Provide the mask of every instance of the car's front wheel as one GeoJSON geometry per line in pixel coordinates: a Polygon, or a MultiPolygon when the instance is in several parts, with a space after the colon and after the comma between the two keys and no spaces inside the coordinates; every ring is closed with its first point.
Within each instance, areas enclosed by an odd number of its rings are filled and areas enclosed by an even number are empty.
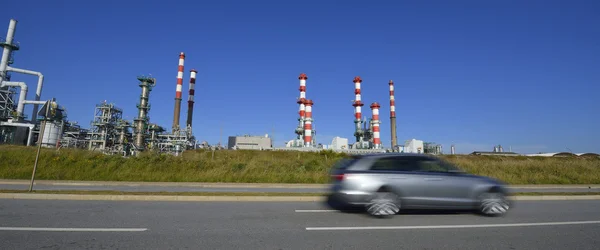
{"type": "Polygon", "coordinates": [[[510,202],[504,194],[500,192],[485,192],[479,196],[478,212],[484,215],[489,216],[501,216],[507,213],[510,208],[510,202]]]}
{"type": "Polygon", "coordinates": [[[392,216],[396,214],[400,211],[401,205],[399,197],[395,194],[391,192],[383,191],[377,191],[371,198],[369,202],[366,207],[367,213],[372,216],[377,217],[388,217],[392,216]]]}

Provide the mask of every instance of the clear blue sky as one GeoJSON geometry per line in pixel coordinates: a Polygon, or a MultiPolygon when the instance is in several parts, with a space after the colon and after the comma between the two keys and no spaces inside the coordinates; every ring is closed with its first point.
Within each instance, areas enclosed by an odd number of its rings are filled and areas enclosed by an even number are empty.
{"type": "MultiPolygon", "coordinates": [[[[43,1],[21,0],[4,2],[0,14],[0,36],[4,37],[10,17],[18,20],[16,40],[21,42],[21,50],[16,53],[14,67],[42,71],[46,77],[43,98],[55,97],[68,111],[69,118],[89,128],[95,104],[107,99],[124,109],[126,118],[134,119],[140,90],[135,76],[150,73],[157,78],[157,86],[151,93],[151,120],[170,129],[175,95],[178,54],[185,51],[184,97],[181,123],[185,123],[186,102],[190,68],[198,69],[194,126],[195,136],[214,144],[220,139],[219,127],[223,129],[223,143],[228,135],[274,133],[278,146],[293,138],[297,120],[298,74],[308,73],[307,96],[315,102],[313,114],[319,143],[329,144],[335,135],[353,140],[353,77],[363,77],[363,101],[369,104],[375,101],[381,103],[382,141],[388,147],[390,142],[388,80],[395,80],[399,142],[413,138],[441,143],[447,152],[453,142],[459,152],[490,149],[497,144],[524,153],[564,151],[583,152],[600,152],[600,14],[600,2],[592,0],[552,1],[300,1],[143,1],[99,1],[43,1]]],[[[13,81],[26,81],[34,90],[37,78],[14,74],[13,81]]],[[[368,108],[362,114],[371,116],[368,108]]]]}

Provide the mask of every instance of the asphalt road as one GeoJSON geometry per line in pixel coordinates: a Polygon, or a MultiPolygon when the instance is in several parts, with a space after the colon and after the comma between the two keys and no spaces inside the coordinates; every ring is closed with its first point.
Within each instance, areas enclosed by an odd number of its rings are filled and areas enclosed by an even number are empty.
{"type": "MultiPolygon", "coordinates": [[[[102,191],[148,192],[274,192],[297,193],[325,193],[328,191],[326,186],[322,185],[286,186],[287,184],[273,185],[277,187],[265,187],[264,185],[240,184],[183,184],[171,183],[165,184],[155,183],[128,183],[120,184],[112,182],[108,184],[93,182],[58,182],[48,182],[36,183],[33,187],[37,190],[79,190],[102,191]]],[[[547,192],[600,192],[600,185],[592,185],[588,188],[562,187],[556,185],[552,187],[519,186],[510,188],[511,192],[538,192],[542,193],[547,192]]],[[[0,181],[0,189],[8,190],[28,190],[29,186],[29,182],[25,181],[0,181]]]]}
{"type": "Polygon", "coordinates": [[[596,249],[600,242],[600,201],[519,201],[509,215],[499,218],[489,218],[467,213],[460,214],[423,212],[402,214],[389,219],[374,219],[362,214],[334,212],[327,211],[321,204],[308,202],[182,202],[81,201],[0,200],[0,244],[3,249],[529,249],[596,249]],[[559,224],[564,223],[583,223],[588,224],[559,224]]]}

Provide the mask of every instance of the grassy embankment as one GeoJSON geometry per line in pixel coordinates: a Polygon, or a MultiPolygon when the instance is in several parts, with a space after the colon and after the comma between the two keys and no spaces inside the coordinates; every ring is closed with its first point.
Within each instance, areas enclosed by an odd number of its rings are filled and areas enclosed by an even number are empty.
{"type": "MultiPolygon", "coordinates": [[[[328,171],[333,163],[346,155],[329,152],[313,153],[305,152],[231,151],[216,151],[213,159],[211,151],[187,151],[180,157],[147,153],[139,157],[125,158],[117,156],[107,156],[100,153],[83,150],[62,149],[58,151],[51,149],[42,149],[36,180],[71,180],[116,181],[192,182],[282,183],[325,183],[329,182],[328,171]]],[[[556,158],[534,157],[460,156],[444,156],[444,158],[456,164],[468,172],[498,178],[510,184],[600,184],[600,158],[556,158]]],[[[0,179],[30,179],[35,158],[36,147],[7,146],[3,145],[0,149],[0,179]]]]}

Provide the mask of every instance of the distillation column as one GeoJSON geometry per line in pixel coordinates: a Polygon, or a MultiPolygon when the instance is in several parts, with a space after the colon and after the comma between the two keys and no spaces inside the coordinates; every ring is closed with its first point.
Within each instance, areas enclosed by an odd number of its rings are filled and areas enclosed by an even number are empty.
{"type": "Polygon", "coordinates": [[[138,110],[138,117],[134,119],[135,123],[135,145],[138,150],[141,150],[145,148],[145,136],[147,131],[148,125],[148,112],[150,109],[149,100],[149,96],[150,92],[155,85],[157,81],[153,78],[143,76],[139,76],[138,79],[140,81],[139,85],[142,90],[140,97],[140,102],[137,106],[138,110]]]}

